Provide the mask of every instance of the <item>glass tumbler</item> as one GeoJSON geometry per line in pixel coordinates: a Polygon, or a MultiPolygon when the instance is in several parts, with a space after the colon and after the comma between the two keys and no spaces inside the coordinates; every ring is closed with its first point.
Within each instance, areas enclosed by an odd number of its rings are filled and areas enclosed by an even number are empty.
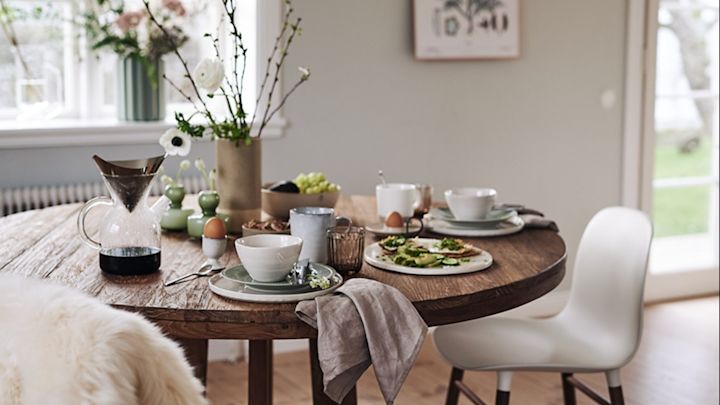
{"type": "Polygon", "coordinates": [[[363,262],[364,242],[365,231],[363,227],[347,226],[337,226],[327,229],[328,251],[328,265],[336,269],[341,275],[346,276],[360,271],[363,262]]]}

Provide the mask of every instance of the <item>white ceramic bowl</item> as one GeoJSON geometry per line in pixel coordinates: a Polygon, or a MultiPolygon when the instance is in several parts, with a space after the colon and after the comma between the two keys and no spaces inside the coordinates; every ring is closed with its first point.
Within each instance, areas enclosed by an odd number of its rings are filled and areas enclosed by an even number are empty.
{"type": "Polygon", "coordinates": [[[299,257],[303,242],[301,238],[289,235],[264,234],[240,238],[235,241],[236,250],[243,265],[253,279],[262,282],[275,282],[283,280],[289,273],[299,257]]]}
{"type": "Polygon", "coordinates": [[[450,210],[455,218],[459,220],[475,220],[484,219],[492,209],[495,203],[497,193],[495,189],[489,188],[482,188],[466,187],[461,188],[446,190],[444,194],[445,198],[450,210]]]}

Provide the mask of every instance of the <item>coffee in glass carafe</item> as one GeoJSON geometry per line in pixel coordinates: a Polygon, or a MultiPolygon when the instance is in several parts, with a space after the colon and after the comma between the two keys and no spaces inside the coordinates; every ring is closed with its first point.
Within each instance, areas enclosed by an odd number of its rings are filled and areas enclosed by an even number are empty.
{"type": "Polygon", "coordinates": [[[159,223],[160,217],[169,205],[169,200],[163,196],[151,207],[146,204],[151,184],[165,156],[137,160],[107,161],[95,155],[93,159],[100,170],[111,197],[102,196],[94,198],[87,202],[80,211],[77,224],[80,235],[84,242],[93,248],[99,250],[99,263],[102,271],[117,275],[137,275],[153,273],[159,269],[161,262],[161,229],[159,223]],[[98,241],[89,236],[85,228],[86,216],[93,207],[103,205],[111,207],[99,222],[98,241]]]}

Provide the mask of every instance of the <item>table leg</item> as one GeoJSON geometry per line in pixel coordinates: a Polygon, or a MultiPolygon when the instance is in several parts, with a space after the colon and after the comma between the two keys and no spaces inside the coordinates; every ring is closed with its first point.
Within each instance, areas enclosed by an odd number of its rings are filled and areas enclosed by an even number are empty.
{"type": "Polygon", "coordinates": [[[187,360],[193,368],[195,377],[199,379],[205,387],[207,380],[207,370],[208,348],[208,339],[195,339],[175,338],[174,340],[183,348],[187,360]]]}
{"type": "MultiPolygon", "coordinates": [[[[323,374],[320,366],[318,356],[317,339],[310,338],[309,341],[310,354],[311,372],[311,381],[313,401],[313,405],[333,405],[337,404],[324,394],[323,374]]],[[[341,405],[357,405],[357,396],[356,387],[353,387],[343,400],[341,405]]]]}
{"type": "Polygon", "coordinates": [[[272,382],[273,372],[273,366],[272,361],[273,353],[272,340],[249,340],[248,379],[248,405],[268,405],[272,404],[272,394],[273,386],[272,382]]]}

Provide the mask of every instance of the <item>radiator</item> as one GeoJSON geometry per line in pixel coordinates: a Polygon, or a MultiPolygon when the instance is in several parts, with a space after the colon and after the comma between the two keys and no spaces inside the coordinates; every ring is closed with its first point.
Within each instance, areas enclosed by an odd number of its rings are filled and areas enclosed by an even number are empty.
{"type": "MultiPolygon", "coordinates": [[[[4,216],[19,212],[63,204],[84,202],[96,196],[109,195],[103,182],[99,182],[25,187],[0,189],[0,216],[4,216]]],[[[203,176],[194,176],[181,179],[188,193],[197,193],[207,188],[203,176]]],[[[163,187],[159,181],[154,181],[151,187],[150,195],[161,195],[163,187]]]]}

